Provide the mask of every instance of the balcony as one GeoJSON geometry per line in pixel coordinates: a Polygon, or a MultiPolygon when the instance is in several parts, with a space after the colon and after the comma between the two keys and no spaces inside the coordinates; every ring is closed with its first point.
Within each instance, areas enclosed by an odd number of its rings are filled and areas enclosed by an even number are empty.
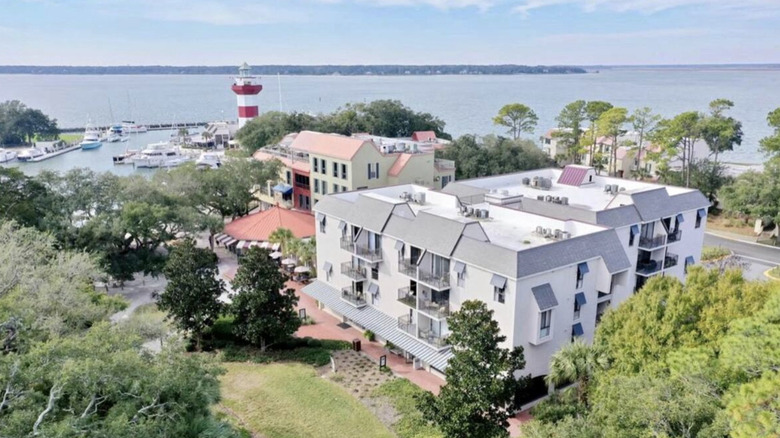
{"type": "Polygon", "coordinates": [[[434,274],[420,270],[418,272],[418,280],[428,285],[437,290],[449,289],[450,285],[450,277],[449,272],[439,275],[434,274]]]}
{"type": "Polygon", "coordinates": [[[450,306],[448,300],[441,299],[436,301],[425,299],[421,299],[420,304],[418,310],[436,319],[444,319],[450,315],[450,306]]]}
{"type": "Polygon", "coordinates": [[[367,305],[363,292],[354,291],[356,290],[351,286],[342,288],[341,298],[349,303],[354,306],[359,308],[367,305]]]}
{"type": "Polygon", "coordinates": [[[365,267],[353,264],[352,262],[345,262],[341,264],[341,273],[352,279],[356,281],[364,281],[367,277],[367,271],[365,267]]]}
{"type": "Polygon", "coordinates": [[[417,303],[417,299],[416,295],[412,292],[410,287],[406,286],[398,289],[398,301],[412,308],[416,308],[417,303]]]}
{"type": "Polygon", "coordinates": [[[402,331],[413,336],[417,336],[417,327],[414,323],[412,317],[409,315],[399,316],[397,322],[397,328],[402,331]]]}
{"type": "Polygon", "coordinates": [[[370,262],[378,262],[382,260],[382,253],[380,248],[371,249],[367,246],[358,244],[353,244],[354,250],[355,255],[370,262]]]}
{"type": "Polygon", "coordinates": [[[682,230],[678,230],[674,232],[673,232],[668,235],[668,243],[672,243],[680,241],[682,232],[682,230]]]}
{"type": "Polygon", "coordinates": [[[660,235],[652,238],[644,237],[640,237],[639,244],[639,248],[643,249],[650,250],[664,246],[666,243],[667,235],[660,235]]]}
{"type": "Polygon", "coordinates": [[[400,273],[401,273],[412,278],[416,279],[417,275],[417,265],[409,259],[400,259],[398,269],[400,273]]]}
{"type": "Polygon", "coordinates": [[[664,265],[664,269],[667,269],[676,266],[678,263],[678,255],[669,253],[665,256],[664,265]]]}
{"type": "Polygon", "coordinates": [[[348,251],[353,252],[355,247],[355,244],[352,238],[348,237],[344,237],[340,239],[340,248],[348,251]]]}
{"type": "Polygon", "coordinates": [[[422,330],[422,328],[419,332],[419,339],[434,347],[441,349],[449,346],[446,337],[443,337],[429,330],[422,330]]]}
{"type": "Polygon", "coordinates": [[[662,262],[654,260],[650,260],[646,261],[637,263],[637,267],[636,274],[644,276],[649,276],[656,273],[661,271],[662,267],[662,262]]]}

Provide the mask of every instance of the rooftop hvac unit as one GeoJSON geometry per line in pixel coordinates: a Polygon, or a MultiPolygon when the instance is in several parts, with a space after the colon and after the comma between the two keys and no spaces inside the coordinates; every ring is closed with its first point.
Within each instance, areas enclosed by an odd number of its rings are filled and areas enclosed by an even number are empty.
{"type": "Polygon", "coordinates": [[[418,203],[419,204],[424,204],[425,202],[425,193],[415,193],[414,196],[414,202],[418,203]]]}
{"type": "Polygon", "coordinates": [[[483,209],[482,208],[481,213],[483,219],[488,219],[489,217],[489,210],[485,209],[483,209]]]}
{"type": "Polygon", "coordinates": [[[406,200],[407,199],[409,194],[407,193],[409,192],[403,192],[399,197],[402,199],[406,200]]]}
{"type": "Polygon", "coordinates": [[[621,187],[620,186],[619,191],[623,192],[621,191],[626,191],[626,188],[625,187],[621,187]]]}
{"type": "Polygon", "coordinates": [[[537,187],[539,186],[539,182],[538,177],[534,177],[531,184],[532,187],[537,187]]]}
{"type": "Polygon", "coordinates": [[[490,189],[489,192],[490,194],[494,194],[498,193],[498,189],[490,189]]]}
{"type": "Polygon", "coordinates": [[[411,143],[409,148],[412,153],[416,153],[419,151],[418,146],[416,143],[411,143]]]}
{"type": "Polygon", "coordinates": [[[610,185],[605,185],[604,188],[604,192],[607,193],[611,193],[612,189],[612,186],[610,185]]]}
{"type": "Polygon", "coordinates": [[[477,216],[478,218],[483,219],[485,218],[485,214],[486,210],[482,209],[478,209],[477,211],[476,209],[477,216]]]}
{"type": "Polygon", "coordinates": [[[537,200],[542,201],[544,201],[545,197],[544,195],[537,195],[537,200]]]}
{"type": "Polygon", "coordinates": [[[558,229],[555,229],[554,232],[554,238],[557,239],[561,239],[562,235],[562,230],[558,229]]]}
{"type": "Polygon", "coordinates": [[[468,206],[466,211],[466,215],[468,216],[472,216],[474,214],[474,210],[473,207],[469,206],[468,206]]]}
{"type": "Polygon", "coordinates": [[[505,189],[500,191],[501,195],[506,196],[508,196],[509,195],[509,191],[505,189]]]}
{"type": "Polygon", "coordinates": [[[552,235],[552,229],[550,228],[545,228],[544,233],[545,236],[548,237],[552,235]]]}
{"type": "Polygon", "coordinates": [[[563,231],[562,234],[561,238],[562,240],[569,239],[571,237],[571,233],[567,231],[563,231]]]}
{"type": "Polygon", "coordinates": [[[463,205],[461,206],[460,207],[460,212],[462,213],[466,213],[467,211],[467,206],[463,205]]]}
{"type": "Polygon", "coordinates": [[[550,195],[546,195],[545,197],[545,201],[547,202],[551,202],[552,200],[552,196],[550,195]]]}
{"type": "Polygon", "coordinates": [[[530,178],[526,177],[523,177],[522,180],[522,184],[527,186],[530,185],[530,178]]]}
{"type": "Polygon", "coordinates": [[[613,184],[615,185],[612,185],[612,192],[616,194],[617,194],[619,190],[619,186],[617,184],[613,184]]]}
{"type": "Polygon", "coordinates": [[[536,234],[541,235],[543,235],[544,231],[542,226],[537,226],[536,229],[536,234]]]}
{"type": "Polygon", "coordinates": [[[568,197],[561,197],[561,204],[564,205],[568,205],[568,197]]]}

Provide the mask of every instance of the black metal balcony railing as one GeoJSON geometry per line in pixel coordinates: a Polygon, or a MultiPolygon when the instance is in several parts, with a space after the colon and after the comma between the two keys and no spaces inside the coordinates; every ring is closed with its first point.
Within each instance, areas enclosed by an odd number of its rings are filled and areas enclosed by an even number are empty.
{"type": "Polygon", "coordinates": [[[403,274],[416,279],[417,275],[417,265],[409,259],[400,259],[398,268],[399,272],[403,274]]]}
{"type": "Polygon", "coordinates": [[[425,299],[421,299],[418,310],[437,319],[442,319],[448,317],[450,314],[450,308],[449,301],[441,299],[436,301],[425,299]]]}
{"type": "Polygon", "coordinates": [[[355,245],[353,240],[349,237],[344,237],[340,239],[340,247],[343,249],[351,252],[354,251],[355,245]]]}
{"type": "Polygon", "coordinates": [[[659,272],[662,268],[662,261],[650,260],[649,261],[638,263],[636,273],[640,275],[645,275],[645,276],[653,274],[659,272]]]}
{"type": "Polygon", "coordinates": [[[345,262],[341,264],[341,273],[357,281],[364,281],[367,277],[367,271],[365,267],[353,264],[352,262],[345,262]]]}
{"type": "Polygon", "coordinates": [[[660,235],[652,238],[644,237],[640,237],[639,244],[640,248],[648,249],[652,249],[660,247],[666,244],[667,235],[660,235]]]}
{"type": "Polygon", "coordinates": [[[413,321],[412,317],[409,315],[405,315],[398,317],[397,328],[413,336],[417,336],[417,328],[413,321]]]}
{"type": "Polygon", "coordinates": [[[448,346],[446,337],[443,337],[429,330],[422,330],[422,328],[419,332],[419,338],[430,345],[439,348],[443,348],[448,346]]]}
{"type": "Polygon", "coordinates": [[[358,244],[354,244],[354,254],[357,256],[372,262],[382,261],[382,253],[380,248],[376,248],[372,249],[367,246],[358,244]]]}
{"type": "Polygon", "coordinates": [[[341,298],[356,307],[362,307],[366,305],[365,297],[362,292],[355,291],[353,287],[349,285],[349,287],[342,288],[341,298]]]}
{"type": "Polygon", "coordinates": [[[682,230],[676,230],[668,235],[668,242],[671,243],[680,241],[682,233],[682,230]]]}
{"type": "Polygon", "coordinates": [[[416,309],[417,301],[416,295],[412,292],[410,287],[406,286],[398,289],[398,300],[404,304],[416,309]]]}
{"type": "Polygon", "coordinates": [[[674,254],[668,254],[665,256],[664,265],[664,269],[667,269],[675,266],[678,264],[678,260],[679,256],[674,254]]]}
{"type": "Polygon", "coordinates": [[[450,288],[450,277],[449,273],[444,273],[439,275],[431,273],[422,270],[418,270],[418,280],[439,290],[446,289],[450,288]]]}

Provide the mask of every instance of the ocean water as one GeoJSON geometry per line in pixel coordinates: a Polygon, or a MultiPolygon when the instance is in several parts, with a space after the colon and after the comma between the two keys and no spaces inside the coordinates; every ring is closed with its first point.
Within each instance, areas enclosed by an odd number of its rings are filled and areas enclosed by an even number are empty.
{"type": "MultiPolygon", "coordinates": [[[[581,75],[451,76],[289,76],[260,78],[264,88],[259,97],[260,110],[301,111],[315,113],[332,111],[348,102],[367,102],[378,99],[398,99],[415,110],[430,112],[447,122],[446,130],[453,135],[501,133],[502,129],[492,124],[491,119],[505,103],[522,102],[532,107],[540,119],[534,138],[555,125],[555,117],[565,104],[578,99],[605,100],[632,110],[647,105],[663,116],[671,116],[683,111],[706,110],[708,102],[717,98],[727,98],[736,102],[731,114],[742,122],[745,134],[742,146],[724,156],[724,160],[737,163],[760,163],[765,159],[758,151],[758,140],[771,132],[766,123],[766,113],[780,106],[780,71],[776,70],[701,69],[612,69],[581,75]]],[[[88,119],[102,125],[130,118],[140,123],[173,123],[236,118],[235,97],[230,90],[231,77],[218,75],[151,75],[137,76],[111,75],[99,76],[77,75],[0,75],[0,101],[17,99],[58,119],[61,127],[82,127],[88,119]]],[[[100,170],[113,169],[107,148],[121,148],[114,145],[104,145],[102,152],[92,157],[75,159],[69,154],[49,160],[29,168],[30,172],[42,169],[64,170],[73,166],[86,165],[100,170]]],[[[154,142],[155,133],[142,134],[136,141],[154,142]]]]}

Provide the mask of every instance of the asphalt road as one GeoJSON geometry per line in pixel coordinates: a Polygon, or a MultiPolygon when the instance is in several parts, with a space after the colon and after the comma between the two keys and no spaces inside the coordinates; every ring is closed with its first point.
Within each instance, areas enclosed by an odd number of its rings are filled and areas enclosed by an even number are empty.
{"type": "Polygon", "coordinates": [[[742,258],[746,260],[770,267],[780,265],[780,248],[730,239],[707,233],[704,238],[704,244],[708,246],[721,246],[729,249],[742,258]]]}

